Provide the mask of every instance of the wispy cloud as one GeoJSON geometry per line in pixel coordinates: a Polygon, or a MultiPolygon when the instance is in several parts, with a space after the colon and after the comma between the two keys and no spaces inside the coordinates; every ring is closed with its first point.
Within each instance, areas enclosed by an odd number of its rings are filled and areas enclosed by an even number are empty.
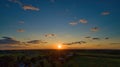
{"type": "Polygon", "coordinates": [[[87,42],[83,41],[77,41],[75,42],[67,43],[63,43],[63,45],[69,45],[80,44],[85,44],[87,42]]]}
{"type": "Polygon", "coordinates": [[[101,39],[97,37],[95,38],[91,38],[94,40],[99,40],[101,39]]]}
{"type": "Polygon", "coordinates": [[[0,40],[0,47],[9,48],[7,49],[14,48],[15,49],[20,48],[24,48],[38,45],[43,45],[47,43],[48,43],[48,42],[41,40],[34,40],[22,42],[15,39],[11,37],[2,37],[0,40]]]}
{"type": "Polygon", "coordinates": [[[79,22],[82,23],[86,23],[89,22],[85,19],[80,19],[79,22]]]}
{"type": "Polygon", "coordinates": [[[95,27],[91,28],[92,33],[93,32],[95,32],[99,31],[99,28],[98,27],[95,27]]]}
{"type": "Polygon", "coordinates": [[[22,8],[25,10],[30,10],[39,11],[40,9],[31,5],[24,5],[22,8]]]}
{"type": "Polygon", "coordinates": [[[17,32],[24,32],[26,31],[22,29],[18,29],[17,32]]]}
{"type": "Polygon", "coordinates": [[[85,38],[92,38],[90,36],[86,36],[85,38]]]}
{"type": "Polygon", "coordinates": [[[22,9],[27,10],[39,11],[40,9],[37,7],[31,5],[27,5],[23,4],[20,0],[8,0],[11,2],[19,4],[22,8],[22,9]]]}
{"type": "MultiPolygon", "coordinates": [[[[85,19],[81,19],[73,22],[68,23],[73,26],[78,25],[80,23],[86,24],[88,21],[85,19]]],[[[74,19],[77,19],[76,15],[75,17],[74,15],[74,19]]]]}
{"type": "Polygon", "coordinates": [[[120,45],[119,41],[118,43],[110,43],[110,45],[120,45]]]}
{"type": "Polygon", "coordinates": [[[47,42],[40,40],[30,40],[32,41],[28,41],[27,43],[34,44],[43,44],[47,43],[47,42]]]}
{"type": "Polygon", "coordinates": [[[15,38],[7,37],[1,37],[4,39],[0,39],[0,44],[20,44],[21,42],[14,39],[15,38]]]}
{"type": "Polygon", "coordinates": [[[53,37],[57,35],[55,34],[46,34],[43,36],[48,37],[53,37]]]}
{"type": "Polygon", "coordinates": [[[77,25],[79,23],[75,22],[70,22],[69,24],[73,26],[77,25]]]}
{"type": "Polygon", "coordinates": [[[8,0],[8,1],[16,3],[20,5],[21,7],[23,5],[22,1],[21,3],[20,0],[8,0]]]}
{"type": "Polygon", "coordinates": [[[24,24],[26,22],[22,21],[19,21],[20,24],[24,24]]]}
{"type": "Polygon", "coordinates": [[[105,37],[106,40],[110,39],[108,38],[110,37],[105,37]]]}
{"type": "Polygon", "coordinates": [[[100,14],[102,15],[109,15],[111,13],[109,11],[105,11],[100,14]]]}

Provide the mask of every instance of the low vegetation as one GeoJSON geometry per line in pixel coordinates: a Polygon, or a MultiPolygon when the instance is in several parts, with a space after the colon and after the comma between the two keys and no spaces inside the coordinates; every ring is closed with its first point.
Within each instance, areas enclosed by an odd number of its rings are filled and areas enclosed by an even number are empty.
{"type": "Polygon", "coordinates": [[[54,50],[56,51],[12,51],[5,53],[1,53],[0,56],[0,67],[120,67],[120,54],[108,54],[103,52],[103,53],[88,52],[74,51],[58,51],[54,50]]]}

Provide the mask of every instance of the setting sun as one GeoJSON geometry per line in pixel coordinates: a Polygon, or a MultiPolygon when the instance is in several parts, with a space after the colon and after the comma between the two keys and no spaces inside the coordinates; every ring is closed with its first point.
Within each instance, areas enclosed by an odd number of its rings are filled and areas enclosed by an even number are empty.
{"type": "Polygon", "coordinates": [[[59,48],[57,49],[61,49],[62,47],[63,46],[59,44],[57,47],[59,48]]]}

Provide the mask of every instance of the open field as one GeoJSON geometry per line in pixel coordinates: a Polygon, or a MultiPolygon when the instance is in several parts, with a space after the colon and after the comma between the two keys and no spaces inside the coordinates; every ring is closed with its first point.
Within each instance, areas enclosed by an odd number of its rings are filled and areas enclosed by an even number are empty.
{"type": "Polygon", "coordinates": [[[0,67],[120,67],[120,50],[7,50],[9,51],[5,50],[7,51],[0,51],[0,67]]]}

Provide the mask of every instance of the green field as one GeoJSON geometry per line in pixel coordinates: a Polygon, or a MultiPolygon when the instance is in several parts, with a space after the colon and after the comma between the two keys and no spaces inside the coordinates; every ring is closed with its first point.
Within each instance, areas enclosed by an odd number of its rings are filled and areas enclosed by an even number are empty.
{"type": "Polygon", "coordinates": [[[68,62],[63,66],[68,67],[120,67],[120,59],[106,58],[100,57],[96,57],[82,56],[77,56],[75,57],[68,62]]]}

